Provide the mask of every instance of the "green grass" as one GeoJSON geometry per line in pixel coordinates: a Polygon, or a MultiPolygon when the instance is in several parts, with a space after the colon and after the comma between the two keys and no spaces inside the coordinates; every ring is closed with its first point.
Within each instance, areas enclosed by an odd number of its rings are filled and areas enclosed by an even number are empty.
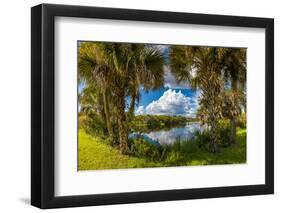
{"type": "Polygon", "coordinates": [[[210,153],[205,149],[200,148],[193,142],[183,143],[179,143],[178,147],[172,148],[164,159],[154,161],[148,158],[123,155],[115,148],[107,144],[105,140],[97,136],[91,136],[87,134],[82,130],[79,130],[79,141],[78,164],[78,170],[90,170],[113,169],[138,168],[151,167],[183,166],[192,165],[204,165],[227,164],[237,164],[246,163],[246,130],[237,129],[237,140],[236,144],[230,147],[219,147],[218,152],[214,154],[210,153]]]}
{"type": "Polygon", "coordinates": [[[79,130],[79,141],[78,164],[78,170],[87,170],[110,169],[132,168],[147,167],[154,167],[158,164],[153,162],[149,162],[145,159],[129,156],[120,154],[120,153],[117,149],[106,144],[105,140],[101,138],[88,135],[83,130],[79,130]]]}

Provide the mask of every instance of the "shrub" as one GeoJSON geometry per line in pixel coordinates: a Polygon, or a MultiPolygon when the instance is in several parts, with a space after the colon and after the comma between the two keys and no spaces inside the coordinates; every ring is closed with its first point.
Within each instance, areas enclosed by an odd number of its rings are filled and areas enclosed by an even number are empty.
{"type": "Polygon", "coordinates": [[[157,161],[161,159],[161,147],[158,146],[150,143],[144,139],[142,138],[138,138],[129,140],[130,148],[132,154],[138,157],[148,158],[148,159],[153,161],[157,161]]]}
{"type": "Polygon", "coordinates": [[[181,163],[184,159],[183,155],[179,152],[176,150],[172,149],[166,154],[165,161],[168,165],[178,166],[176,165],[181,165],[181,163]]]}
{"type": "Polygon", "coordinates": [[[239,117],[237,121],[237,126],[241,128],[241,129],[245,129],[246,127],[246,119],[247,121],[246,114],[244,113],[242,113],[239,117]]]}
{"type": "Polygon", "coordinates": [[[181,142],[181,146],[180,148],[182,149],[180,149],[183,154],[189,153],[193,153],[197,152],[199,148],[198,143],[196,143],[195,139],[190,139],[192,140],[186,141],[181,142]]]}
{"type": "Polygon", "coordinates": [[[182,165],[183,162],[186,162],[186,160],[189,156],[191,154],[195,153],[199,151],[198,143],[195,140],[195,139],[186,140],[182,141],[179,139],[178,141],[171,146],[165,145],[167,146],[163,146],[162,157],[168,165],[182,165]]]}
{"type": "MultiPolygon", "coordinates": [[[[221,120],[219,123],[219,144],[217,145],[227,146],[228,144],[229,139],[230,135],[230,122],[227,120],[221,120]]],[[[210,132],[208,129],[205,129],[205,130],[201,132],[199,131],[194,134],[195,142],[198,144],[199,148],[208,148],[208,145],[211,139],[210,132]]]]}
{"type": "Polygon", "coordinates": [[[99,115],[95,113],[91,113],[89,116],[81,115],[79,117],[79,128],[83,128],[86,132],[88,134],[93,135],[95,134],[104,135],[104,134],[106,131],[106,126],[105,122],[101,119],[99,115]]]}
{"type": "Polygon", "coordinates": [[[229,139],[230,135],[230,131],[231,132],[229,127],[223,127],[225,128],[221,128],[219,134],[220,132],[220,141],[219,139],[220,145],[227,146],[228,146],[229,139]]]}
{"type": "Polygon", "coordinates": [[[197,143],[200,149],[201,148],[207,148],[208,145],[210,140],[211,140],[210,133],[210,131],[206,129],[207,130],[201,131],[203,132],[198,131],[194,133],[194,139],[195,143],[197,143]]]}

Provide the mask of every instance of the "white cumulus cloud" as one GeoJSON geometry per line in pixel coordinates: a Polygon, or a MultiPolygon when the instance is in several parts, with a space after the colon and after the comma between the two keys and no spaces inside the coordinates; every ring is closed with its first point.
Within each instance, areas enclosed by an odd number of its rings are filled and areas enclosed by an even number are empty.
{"type": "Polygon", "coordinates": [[[181,91],[177,92],[174,90],[170,89],[166,91],[165,91],[161,97],[157,100],[152,102],[145,107],[140,105],[136,111],[136,114],[144,114],[163,115],[177,115],[190,116],[194,117],[196,112],[197,104],[197,97],[192,98],[188,97],[185,96],[181,91]]]}

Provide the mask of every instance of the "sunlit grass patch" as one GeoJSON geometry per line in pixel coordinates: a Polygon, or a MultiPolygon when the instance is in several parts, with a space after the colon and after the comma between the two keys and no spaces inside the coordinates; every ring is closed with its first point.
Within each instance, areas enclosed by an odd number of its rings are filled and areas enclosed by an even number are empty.
{"type": "Polygon", "coordinates": [[[84,131],[80,130],[79,133],[79,141],[78,145],[79,149],[78,160],[78,170],[93,170],[106,169],[137,168],[149,166],[157,166],[150,162],[150,163],[144,159],[120,154],[119,150],[106,144],[101,137],[95,137],[87,135],[84,131]]]}

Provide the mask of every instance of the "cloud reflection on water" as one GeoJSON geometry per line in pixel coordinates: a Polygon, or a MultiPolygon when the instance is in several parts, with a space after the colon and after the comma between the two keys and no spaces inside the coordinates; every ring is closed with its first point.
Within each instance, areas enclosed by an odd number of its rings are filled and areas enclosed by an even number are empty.
{"type": "Polygon", "coordinates": [[[191,139],[196,131],[202,131],[207,127],[202,126],[198,123],[190,123],[183,127],[177,128],[173,128],[169,130],[153,131],[155,132],[146,133],[142,133],[141,136],[142,136],[146,139],[150,139],[152,143],[153,142],[157,142],[162,145],[171,145],[177,141],[178,139],[183,140],[191,139]]]}

